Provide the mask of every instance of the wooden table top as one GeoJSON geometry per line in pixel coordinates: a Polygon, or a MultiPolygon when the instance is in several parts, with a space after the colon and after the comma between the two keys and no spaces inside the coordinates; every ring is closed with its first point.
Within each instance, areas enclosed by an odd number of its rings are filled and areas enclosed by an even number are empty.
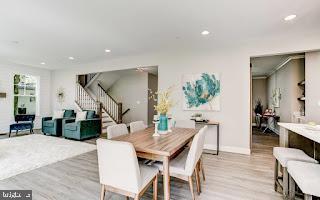
{"type": "Polygon", "coordinates": [[[118,137],[112,138],[112,140],[123,141],[129,142],[133,144],[136,151],[139,152],[158,155],[163,156],[171,156],[188,143],[194,136],[197,132],[197,130],[188,128],[173,128],[171,132],[165,135],[161,135],[156,137],[152,136],[154,132],[154,127],[152,127],[144,130],[124,135],[118,137]]]}

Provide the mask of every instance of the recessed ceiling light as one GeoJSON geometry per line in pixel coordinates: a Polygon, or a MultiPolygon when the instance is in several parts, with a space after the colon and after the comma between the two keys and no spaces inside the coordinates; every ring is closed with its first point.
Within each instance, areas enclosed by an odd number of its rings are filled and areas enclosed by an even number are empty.
{"type": "Polygon", "coordinates": [[[112,51],[108,49],[107,49],[104,49],[106,50],[104,51],[108,53],[112,51]]]}
{"type": "Polygon", "coordinates": [[[205,30],[201,32],[202,35],[206,35],[210,34],[210,32],[206,30],[205,30]]]}
{"type": "Polygon", "coordinates": [[[39,63],[42,65],[43,65],[47,64],[44,62],[39,63]]]}
{"type": "Polygon", "coordinates": [[[283,19],[286,21],[289,21],[295,19],[296,17],[296,15],[289,15],[283,19]]]}
{"type": "Polygon", "coordinates": [[[68,57],[68,59],[73,60],[74,60],[74,57],[70,57],[72,56],[68,57]]]}

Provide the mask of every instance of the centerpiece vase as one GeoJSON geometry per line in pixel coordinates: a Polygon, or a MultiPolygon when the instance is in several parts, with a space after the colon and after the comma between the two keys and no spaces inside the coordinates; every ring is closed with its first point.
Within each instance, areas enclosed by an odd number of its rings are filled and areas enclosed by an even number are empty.
{"type": "Polygon", "coordinates": [[[164,132],[168,131],[168,118],[166,114],[160,114],[158,127],[158,131],[164,132]]]}

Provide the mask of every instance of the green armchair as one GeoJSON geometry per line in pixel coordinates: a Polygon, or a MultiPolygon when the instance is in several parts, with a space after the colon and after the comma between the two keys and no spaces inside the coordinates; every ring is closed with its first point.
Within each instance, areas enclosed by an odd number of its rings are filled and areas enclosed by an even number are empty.
{"type": "Polygon", "coordinates": [[[75,114],[74,110],[65,110],[63,118],[59,119],[54,119],[53,121],[52,117],[46,117],[42,118],[42,131],[45,135],[62,136],[62,123],[63,119],[75,118],[75,114]]]}
{"type": "Polygon", "coordinates": [[[63,136],[68,139],[83,140],[99,136],[101,131],[101,120],[95,113],[95,111],[87,111],[87,113],[86,120],[76,121],[74,120],[76,119],[64,119],[63,122],[63,136]]]}

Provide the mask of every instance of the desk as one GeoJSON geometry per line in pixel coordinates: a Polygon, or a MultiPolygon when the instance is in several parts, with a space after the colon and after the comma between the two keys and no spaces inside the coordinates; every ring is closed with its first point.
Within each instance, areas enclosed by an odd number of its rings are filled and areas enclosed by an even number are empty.
{"type": "Polygon", "coordinates": [[[216,148],[217,146],[216,152],[215,154],[213,153],[204,152],[204,153],[213,155],[218,155],[219,153],[219,149],[220,141],[219,143],[220,133],[220,129],[219,122],[210,121],[210,120],[208,121],[202,121],[204,122],[195,121],[196,123],[197,124],[211,126],[216,126],[217,128],[217,135],[216,148]]]}
{"type": "Polygon", "coordinates": [[[111,140],[123,141],[132,143],[136,151],[138,157],[153,160],[159,161],[163,162],[163,168],[164,200],[170,200],[170,180],[169,165],[170,159],[180,152],[181,149],[190,142],[197,133],[196,129],[184,128],[173,128],[171,132],[167,134],[154,137],[152,136],[154,132],[154,126],[146,129],[132,133],[113,138],[111,140]]]}
{"type": "Polygon", "coordinates": [[[272,129],[271,125],[275,126],[273,127],[274,129],[276,124],[280,119],[280,117],[275,115],[262,115],[261,119],[262,119],[266,122],[266,126],[264,130],[263,131],[264,134],[268,129],[273,132],[275,132],[272,129]],[[268,120],[271,119],[271,121],[268,120]]]}

